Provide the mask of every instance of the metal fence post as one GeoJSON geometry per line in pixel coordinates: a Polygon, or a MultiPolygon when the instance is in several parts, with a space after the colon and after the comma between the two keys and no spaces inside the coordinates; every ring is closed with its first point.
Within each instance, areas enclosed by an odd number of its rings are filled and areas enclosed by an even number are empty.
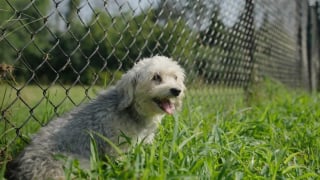
{"type": "Polygon", "coordinates": [[[317,14],[318,5],[318,1],[314,6],[310,6],[308,16],[309,14],[308,21],[308,56],[310,85],[310,88],[311,92],[315,92],[318,90],[319,84],[319,32],[319,26],[317,14]]]}
{"type": "Polygon", "coordinates": [[[305,89],[310,91],[310,81],[308,67],[309,67],[308,62],[307,42],[308,36],[307,38],[308,33],[307,29],[308,17],[308,1],[303,1],[297,0],[296,2],[298,6],[297,6],[299,14],[298,27],[299,25],[298,38],[298,45],[300,45],[300,48],[299,55],[301,59],[300,64],[301,82],[300,80],[301,85],[299,85],[305,89]]]}
{"type": "Polygon", "coordinates": [[[252,91],[251,86],[254,82],[254,79],[256,75],[254,72],[255,60],[254,61],[255,45],[255,37],[254,18],[254,0],[246,0],[245,5],[245,12],[247,15],[247,24],[248,22],[246,33],[247,31],[248,43],[248,49],[249,53],[248,60],[248,80],[245,85],[244,88],[246,96],[246,101],[249,102],[252,95],[252,91]]]}

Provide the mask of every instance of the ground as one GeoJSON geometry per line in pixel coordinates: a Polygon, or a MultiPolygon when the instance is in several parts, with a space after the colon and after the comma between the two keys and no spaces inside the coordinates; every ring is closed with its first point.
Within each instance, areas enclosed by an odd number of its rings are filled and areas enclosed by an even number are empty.
{"type": "MultiPolygon", "coordinates": [[[[154,144],[138,146],[118,160],[114,161],[106,157],[104,161],[95,156],[94,142],[92,145],[92,171],[79,169],[77,162],[66,166],[66,175],[72,174],[87,180],[89,176],[95,179],[102,178],[159,179],[285,179],[316,179],[320,177],[320,124],[318,120],[320,116],[320,94],[311,95],[305,92],[300,92],[289,90],[281,85],[268,82],[264,84],[255,88],[249,99],[244,97],[244,93],[237,89],[228,89],[220,87],[207,87],[197,88],[189,87],[184,103],[184,107],[180,113],[173,116],[167,116],[163,121],[154,144]]],[[[17,132],[4,120],[9,120],[16,126],[21,126],[27,120],[21,131],[26,140],[40,127],[38,122],[45,123],[56,113],[60,114],[71,109],[76,104],[87,101],[86,94],[93,98],[100,87],[95,87],[86,91],[86,87],[75,86],[69,91],[57,86],[51,88],[45,93],[47,97],[40,103],[36,103],[42,96],[42,90],[35,86],[27,86],[18,95],[22,98],[17,101],[13,101],[16,96],[16,91],[6,86],[0,86],[1,110],[9,108],[1,117],[0,127],[1,147],[5,147],[10,143],[2,158],[2,173],[5,166],[4,159],[9,159],[17,153],[26,143],[18,139],[10,142],[17,132]],[[66,96],[66,92],[70,95],[71,99],[66,96]],[[35,116],[29,116],[31,111],[35,116]]]]}

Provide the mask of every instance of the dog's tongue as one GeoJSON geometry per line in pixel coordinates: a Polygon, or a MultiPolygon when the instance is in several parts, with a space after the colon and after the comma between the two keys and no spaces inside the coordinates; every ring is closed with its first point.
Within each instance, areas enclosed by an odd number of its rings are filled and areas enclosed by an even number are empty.
{"type": "Polygon", "coordinates": [[[169,100],[162,100],[160,105],[163,110],[167,113],[169,114],[173,114],[173,113],[175,109],[174,104],[173,106],[169,100]]]}

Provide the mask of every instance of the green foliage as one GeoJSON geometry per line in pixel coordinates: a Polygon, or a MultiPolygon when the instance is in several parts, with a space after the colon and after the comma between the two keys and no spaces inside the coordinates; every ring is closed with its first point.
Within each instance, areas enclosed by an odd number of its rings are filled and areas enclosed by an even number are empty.
{"type": "Polygon", "coordinates": [[[26,1],[20,1],[9,3],[4,1],[0,3],[2,16],[0,17],[1,33],[0,46],[3,51],[0,56],[0,61],[5,62],[15,67],[14,75],[17,80],[22,81],[31,79],[31,82],[50,83],[57,80],[62,83],[99,84],[104,83],[109,84],[113,82],[105,82],[106,79],[100,79],[102,74],[110,74],[115,77],[114,73],[122,72],[128,70],[136,60],[158,54],[174,57],[186,62],[190,54],[194,37],[191,31],[182,20],[178,20],[168,19],[164,26],[157,21],[157,16],[152,9],[135,17],[130,13],[119,16],[112,16],[97,9],[87,27],[77,19],[76,12],[79,1],[73,1],[68,4],[69,8],[66,19],[69,23],[66,29],[52,28],[45,17],[50,4],[48,0],[31,3],[26,1]]]}
{"type": "Polygon", "coordinates": [[[101,79],[101,74],[110,74],[110,76],[127,71],[132,66],[134,62],[142,58],[158,54],[172,57],[180,62],[190,74],[189,79],[202,79],[213,84],[222,81],[236,81],[235,77],[242,73],[234,71],[244,71],[240,68],[232,68],[245,58],[239,58],[242,52],[233,48],[234,40],[238,38],[230,30],[236,30],[241,23],[237,23],[236,27],[230,28],[225,27],[219,18],[219,9],[215,10],[208,28],[197,32],[188,26],[185,18],[179,18],[175,16],[159,17],[159,9],[150,9],[137,15],[123,13],[117,16],[111,15],[100,9],[96,9],[90,21],[85,23],[80,21],[76,11],[80,1],[71,1],[67,4],[65,17],[65,27],[54,27],[46,18],[50,2],[46,1],[33,2],[21,1],[13,2],[13,8],[6,2],[1,2],[3,15],[0,19],[2,34],[0,41],[0,46],[4,53],[0,54],[0,60],[6,62],[15,67],[14,75],[17,81],[27,81],[38,83],[50,83],[54,82],[72,84],[112,84],[112,80],[101,79]],[[226,73],[232,75],[226,77],[226,73]]]}
{"type": "Polygon", "coordinates": [[[49,0],[45,0],[41,1],[36,1],[32,3],[28,1],[9,1],[11,2],[3,1],[0,2],[0,10],[1,14],[0,23],[0,29],[1,33],[0,42],[0,47],[2,51],[0,55],[0,62],[5,62],[14,66],[16,70],[15,75],[18,79],[28,80],[32,76],[32,72],[28,68],[36,69],[43,61],[43,57],[45,54],[46,49],[50,48],[49,39],[49,33],[46,29],[47,20],[45,18],[50,2],[49,0]]]}
{"type": "MultiPolygon", "coordinates": [[[[99,14],[98,19],[93,19],[90,28],[91,35],[84,39],[86,46],[84,50],[88,55],[98,48],[97,54],[103,55],[106,54],[109,56],[102,58],[94,55],[91,59],[92,62],[99,62],[103,58],[109,69],[117,69],[126,70],[132,67],[134,61],[143,57],[149,57],[155,54],[159,54],[178,57],[188,57],[191,48],[192,40],[188,40],[193,37],[190,31],[183,21],[176,22],[175,20],[169,20],[165,25],[161,25],[155,22],[155,16],[154,11],[149,11],[148,13],[133,17],[129,14],[115,17],[111,17],[104,13],[99,14]]],[[[97,66],[104,65],[101,61],[97,66]]]]}

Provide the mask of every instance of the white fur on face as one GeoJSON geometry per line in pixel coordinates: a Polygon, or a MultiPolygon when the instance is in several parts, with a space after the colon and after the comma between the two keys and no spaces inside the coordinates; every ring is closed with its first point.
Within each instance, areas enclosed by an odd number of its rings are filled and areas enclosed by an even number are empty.
{"type": "Polygon", "coordinates": [[[184,72],[182,68],[175,62],[168,58],[160,56],[157,56],[152,58],[143,60],[136,64],[132,70],[136,72],[137,75],[136,84],[134,95],[134,103],[135,107],[140,114],[147,116],[161,115],[166,113],[171,114],[178,110],[181,106],[185,88],[184,81],[184,72]]]}

